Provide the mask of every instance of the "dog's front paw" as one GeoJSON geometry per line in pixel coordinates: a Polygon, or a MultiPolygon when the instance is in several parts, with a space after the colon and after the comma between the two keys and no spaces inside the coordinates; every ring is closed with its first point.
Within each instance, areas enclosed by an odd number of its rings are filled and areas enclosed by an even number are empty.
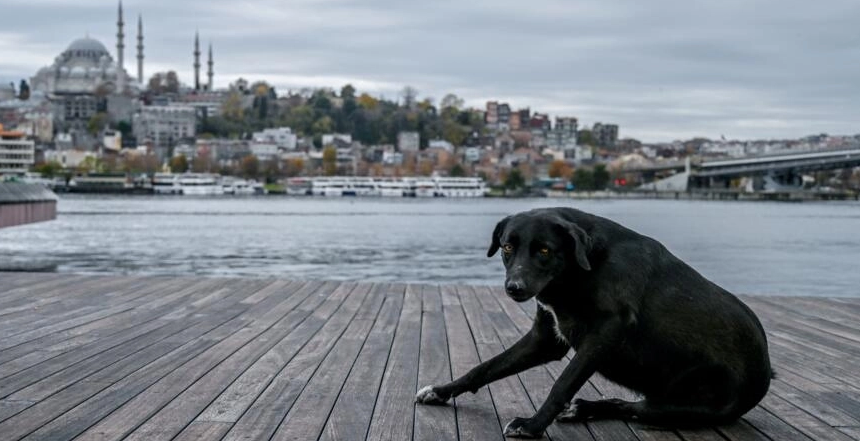
{"type": "Polygon", "coordinates": [[[518,438],[540,438],[545,428],[538,427],[532,419],[526,418],[514,418],[504,427],[504,436],[518,438]]]}
{"type": "Polygon", "coordinates": [[[416,403],[426,404],[437,405],[445,404],[450,397],[446,397],[437,392],[436,388],[433,386],[425,386],[418,391],[415,398],[416,403]]]}
{"type": "Polygon", "coordinates": [[[561,422],[574,422],[583,420],[582,416],[578,414],[578,408],[577,401],[581,400],[577,400],[567,404],[564,410],[556,416],[556,421],[561,422]]]}

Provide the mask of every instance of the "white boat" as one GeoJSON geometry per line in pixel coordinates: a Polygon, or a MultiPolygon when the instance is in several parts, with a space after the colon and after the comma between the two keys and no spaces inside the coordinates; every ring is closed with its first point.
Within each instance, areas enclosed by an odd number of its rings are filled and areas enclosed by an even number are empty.
{"type": "Polygon", "coordinates": [[[220,184],[224,194],[235,195],[252,195],[257,193],[256,186],[256,182],[230,176],[221,177],[220,184]]]}
{"type": "Polygon", "coordinates": [[[224,195],[223,187],[217,182],[216,175],[201,173],[184,173],[179,176],[179,186],[183,195],[205,196],[214,195],[224,195]]]}
{"type": "Polygon", "coordinates": [[[286,191],[288,195],[307,195],[333,197],[344,196],[357,196],[366,197],[370,196],[395,197],[420,197],[424,198],[439,197],[483,197],[488,190],[481,178],[418,177],[396,178],[342,177],[303,177],[301,178],[291,178],[286,181],[286,191]]]}
{"type": "Polygon", "coordinates": [[[488,190],[481,178],[461,177],[459,178],[436,178],[436,196],[447,197],[484,197],[488,190]]]}
{"type": "Polygon", "coordinates": [[[174,194],[179,195],[183,193],[179,183],[179,175],[168,173],[154,173],[152,180],[152,186],[154,194],[174,194]]]}

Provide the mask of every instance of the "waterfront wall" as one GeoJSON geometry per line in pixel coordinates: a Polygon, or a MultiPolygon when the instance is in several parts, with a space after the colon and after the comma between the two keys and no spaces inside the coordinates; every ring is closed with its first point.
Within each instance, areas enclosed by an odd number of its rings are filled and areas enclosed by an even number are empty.
{"type": "Polygon", "coordinates": [[[35,184],[27,184],[15,182],[0,183],[0,228],[45,221],[56,219],[57,207],[57,198],[55,194],[43,186],[35,184]]]}

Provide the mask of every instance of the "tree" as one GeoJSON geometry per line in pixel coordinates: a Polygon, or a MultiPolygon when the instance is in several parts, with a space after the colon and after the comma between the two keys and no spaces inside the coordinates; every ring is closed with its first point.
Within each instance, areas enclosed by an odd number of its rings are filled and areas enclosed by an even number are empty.
{"type": "Polygon", "coordinates": [[[26,80],[22,79],[20,82],[18,98],[21,100],[28,100],[30,96],[30,87],[26,80]]]}
{"type": "Polygon", "coordinates": [[[379,100],[371,96],[366,93],[362,93],[358,98],[358,104],[359,106],[368,110],[376,110],[379,105],[379,100]]]}
{"type": "Polygon", "coordinates": [[[244,111],[242,103],[242,96],[240,92],[236,91],[231,91],[222,104],[221,113],[226,120],[241,121],[244,116],[244,111]]]}
{"type": "Polygon", "coordinates": [[[464,168],[458,163],[453,165],[453,166],[449,171],[449,175],[452,177],[461,177],[466,176],[466,172],[464,168]]]}
{"type": "Polygon", "coordinates": [[[259,162],[258,158],[254,155],[249,155],[244,157],[241,161],[240,165],[240,169],[243,177],[248,178],[256,178],[259,173],[259,162]]]}
{"type": "Polygon", "coordinates": [[[447,93],[442,99],[440,103],[440,108],[445,109],[450,108],[459,111],[464,105],[464,100],[460,98],[456,95],[452,93],[447,93]]]}
{"type": "Polygon", "coordinates": [[[215,165],[212,156],[211,152],[207,149],[200,149],[196,154],[194,158],[191,162],[191,167],[192,171],[199,173],[207,173],[212,171],[215,165]]]}
{"type": "Polygon", "coordinates": [[[508,174],[504,182],[505,188],[511,190],[516,190],[521,188],[525,186],[525,180],[522,175],[519,169],[513,168],[508,174]]]}
{"type": "Polygon", "coordinates": [[[188,170],[188,162],[186,156],[183,154],[181,154],[172,158],[171,157],[170,166],[172,173],[182,173],[188,170]]]}
{"type": "Polygon", "coordinates": [[[584,168],[577,168],[571,178],[571,182],[574,186],[574,190],[590,190],[594,189],[594,177],[592,172],[584,168]]]}
{"type": "Polygon", "coordinates": [[[548,170],[548,174],[550,178],[569,178],[571,175],[571,169],[565,161],[561,160],[554,160],[550,165],[548,170]]]}
{"type": "Polygon", "coordinates": [[[266,183],[275,183],[281,175],[281,170],[280,165],[278,159],[273,158],[264,162],[263,170],[264,178],[266,183]]]}
{"type": "Polygon", "coordinates": [[[89,120],[87,124],[87,130],[90,134],[94,135],[98,134],[100,130],[104,128],[108,121],[108,115],[103,112],[98,112],[92,116],[89,120]]]}
{"type": "Polygon", "coordinates": [[[606,169],[606,166],[603,164],[599,164],[595,166],[593,173],[593,185],[596,190],[605,190],[610,181],[610,175],[606,169]]]}
{"type": "Polygon", "coordinates": [[[301,158],[292,158],[285,161],[285,165],[284,167],[286,176],[291,177],[298,176],[303,172],[304,168],[304,160],[301,158]]]}
{"type": "Polygon", "coordinates": [[[419,92],[414,88],[410,86],[405,86],[400,95],[403,97],[403,107],[408,109],[412,109],[416,101],[417,96],[419,92]]]}
{"type": "Polygon", "coordinates": [[[335,147],[331,146],[327,146],[323,151],[323,170],[325,175],[330,176],[335,175],[337,170],[337,151],[335,147]]]}
{"type": "Polygon", "coordinates": [[[356,90],[351,84],[345,84],[341,89],[340,93],[340,97],[344,99],[355,98],[355,94],[356,90]]]}
{"type": "Polygon", "coordinates": [[[596,141],[591,130],[586,129],[578,130],[577,136],[577,140],[578,144],[583,145],[588,145],[592,146],[597,145],[596,141]]]}
{"type": "Polygon", "coordinates": [[[39,172],[43,177],[51,178],[58,175],[62,172],[63,168],[62,164],[56,161],[50,161],[38,165],[34,167],[34,171],[39,172]]]}

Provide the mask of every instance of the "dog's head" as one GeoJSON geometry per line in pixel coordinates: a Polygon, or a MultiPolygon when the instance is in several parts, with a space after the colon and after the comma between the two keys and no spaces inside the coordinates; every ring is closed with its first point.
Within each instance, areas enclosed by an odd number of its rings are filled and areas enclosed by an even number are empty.
{"type": "Polygon", "coordinates": [[[575,271],[590,271],[591,267],[588,256],[592,246],[592,240],[585,230],[572,222],[546,212],[525,212],[504,218],[495,227],[487,256],[492,257],[500,248],[506,271],[505,289],[508,295],[515,300],[520,302],[530,299],[543,291],[549,283],[561,275],[575,271]]]}

